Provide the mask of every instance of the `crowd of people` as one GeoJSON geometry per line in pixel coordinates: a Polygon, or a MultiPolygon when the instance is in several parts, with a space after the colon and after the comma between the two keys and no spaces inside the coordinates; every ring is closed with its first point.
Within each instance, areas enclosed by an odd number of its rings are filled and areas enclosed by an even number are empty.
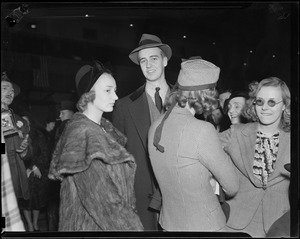
{"type": "Polygon", "coordinates": [[[21,89],[3,73],[1,80],[2,128],[12,183],[18,207],[27,231],[39,231],[38,221],[40,210],[47,209],[49,231],[151,231],[168,232],[175,231],[232,232],[245,233],[252,237],[265,237],[277,235],[290,235],[288,215],[290,208],[289,196],[290,172],[287,168],[290,164],[290,112],[291,98],[289,88],[283,80],[273,76],[250,83],[248,90],[217,90],[221,68],[199,56],[182,59],[176,84],[172,85],[165,77],[165,68],[172,56],[172,49],[157,36],[143,33],[137,47],[129,55],[130,60],[140,67],[146,82],[129,95],[119,99],[116,92],[117,83],[112,72],[97,60],[82,66],[74,75],[79,102],[62,101],[60,107],[60,125],[50,124],[40,130],[30,112],[23,112],[17,116],[9,106],[21,89]],[[112,120],[105,119],[102,115],[112,112],[112,120]],[[274,226],[275,221],[286,226],[274,226]]]}

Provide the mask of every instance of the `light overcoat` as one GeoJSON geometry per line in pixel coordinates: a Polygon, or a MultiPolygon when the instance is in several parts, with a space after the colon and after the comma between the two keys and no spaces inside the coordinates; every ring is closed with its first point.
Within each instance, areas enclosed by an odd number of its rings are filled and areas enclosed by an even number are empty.
{"type": "Polygon", "coordinates": [[[239,182],[240,186],[237,195],[233,198],[227,201],[230,206],[230,216],[227,225],[233,228],[241,230],[247,226],[251,221],[256,211],[259,207],[260,203],[262,203],[262,212],[264,229],[266,233],[272,224],[285,213],[290,209],[288,194],[290,179],[290,174],[284,167],[285,164],[290,163],[290,134],[281,130],[279,138],[279,146],[275,170],[270,176],[268,180],[267,187],[264,189],[261,181],[253,175],[253,166],[257,131],[258,127],[258,122],[253,123],[232,125],[230,129],[219,134],[219,136],[225,151],[230,155],[237,169],[239,176],[239,182]]]}
{"type": "Polygon", "coordinates": [[[189,110],[175,106],[169,116],[166,120],[163,127],[160,144],[164,147],[165,151],[162,154],[153,144],[153,140],[156,128],[162,120],[162,116],[152,124],[149,130],[149,135],[148,144],[150,157],[154,172],[162,194],[162,205],[159,222],[164,229],[168,231],[220,231],[225,227],[226,219],[217,197],[211,184],[211,180],[213,176],[219,182],[223,189],[229,196],[233,196],[238,190],[238,178],[233,165],[230,159],[222,149],[217,133],[214,127],[211,123],[196,119],[189,110]]]}

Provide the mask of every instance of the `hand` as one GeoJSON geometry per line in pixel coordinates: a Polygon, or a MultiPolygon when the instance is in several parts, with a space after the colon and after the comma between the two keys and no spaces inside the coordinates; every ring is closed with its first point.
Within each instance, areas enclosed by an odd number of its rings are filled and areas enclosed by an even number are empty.
{"type": "Polygon", "coordinates": [[[52,174],[48,174],[48,178],[51,180],[58,181],[56,180],[63,181],[63,178],[59,176],[56,176],[52,174]]]}
{"type": "Polygon", "coordinates": [[[33,169],[34,176],[38,178],[41,178],[42,175],[38,167],[35,166],[33,169]]]}
{"type": "Polygon", "coordinates": [[[29,178],[29,177],[32,172],[32,170],[28,169],[26,170],[27,178],[29,178]]]}
{"type": "Polygon", "coordinates": [[[28,147],[29,143],[28,142],[29,135],[27,134],[24,139],[21,143],[20,147],[16,150],[16,152],[21,153],[25,151],[28,147]]]}

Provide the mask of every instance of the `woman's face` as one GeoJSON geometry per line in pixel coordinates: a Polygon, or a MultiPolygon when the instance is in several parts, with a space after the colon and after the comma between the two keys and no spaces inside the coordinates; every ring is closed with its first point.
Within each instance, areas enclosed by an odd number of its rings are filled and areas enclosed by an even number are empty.
{"type": "Polygon", "coordinates": [[[98,79],[94,85],[94,86],[90,89],[95,91],[95,98],[92,104],[98,109],[103,112],[109,112],[113,111],[113,107],[118,97],[116,94],[116,84],[115,80],[112,75],[111,75],[107,73],[103,73],[98,79]]]}
{"type": "Polygon", "coordinates": [[[246,100],[244,97],[235,97],[230,100],[228,104],[228,115],[230,119],[232,124],[237,124],[241,123],[240,116],[243,108],[245,104],[246,100]]]}
{"type": "Polygon", "coordinates": [[[272,125],[276,124],[279,125],[281,119],[282,113],[285,108],[283,101],[281,89],[280,87],[268,86],[263,86],[257,94],[256,99],[257,103],[255,105],[255,110],[261,124],[266,125],[272,125]],[[273,102],[274,106],[273,107],[268,104],[272,104],[273,102]],[[261,107],[258,103],[262,104],[261,107]]]}

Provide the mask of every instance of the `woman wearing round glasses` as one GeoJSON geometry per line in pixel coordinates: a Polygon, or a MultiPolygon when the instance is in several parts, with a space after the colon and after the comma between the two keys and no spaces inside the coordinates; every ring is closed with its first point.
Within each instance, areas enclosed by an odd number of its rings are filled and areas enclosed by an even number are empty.
{"type": "Polygon", "coordinates": [[[236,124],[226,131],[220,133],[220,138],[225,151],[230,155],[236,167],[239,177],[240,186],[237,195],[233,198],[227,201],[231,207],[230,215],[227,225],[235,231],[245,232],[254,237],[265,237],[271,225],[290,208],[288,196],[289,180],[289,173],[284,169],[284,165],[290,162],[290,92],[285,82],[275,77],[269,77],[259,82],[251,83],[249,97],[247,101],[243,114],[253,122],[245,124],[236,124]]]}

